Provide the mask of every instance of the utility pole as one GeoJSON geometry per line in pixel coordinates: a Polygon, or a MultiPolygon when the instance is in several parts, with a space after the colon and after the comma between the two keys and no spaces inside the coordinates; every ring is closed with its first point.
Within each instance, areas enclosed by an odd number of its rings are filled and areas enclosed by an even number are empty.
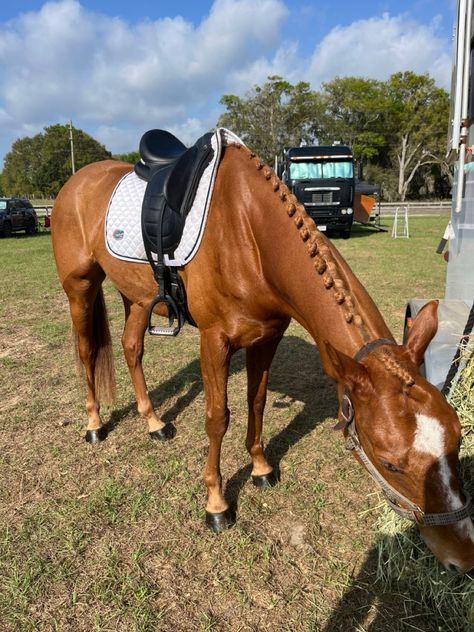
{"type": "Polygon", "coordinates": [[[72,173],[74,176],[75,172],[75,167],[74,150],[73,135],[72,131],[73,129],[72,124],[72,120],[70,120],[69,129],[69,136],[71,152],[71,157],[72,173]]]}

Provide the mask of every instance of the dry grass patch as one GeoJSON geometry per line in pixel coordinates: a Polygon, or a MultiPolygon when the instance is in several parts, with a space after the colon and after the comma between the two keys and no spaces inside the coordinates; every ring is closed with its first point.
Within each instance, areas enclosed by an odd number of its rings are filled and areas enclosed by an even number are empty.
{"type": "MultiPolygon", "coordinates": [[[[198,333],[187,326],[176,340],[146,339],[145,369],[152,399],[164,419],[177,425],[177,438],[167,446],[149,441],[145,422],[137,416],[133,392],[119,345],[123,320],[121,301],[109,283],[106,290],[117,368],[118,396],[116,405],[102,410],[112,429],[106,442],[93,448],[84,442],[85,422],[83,391],[76,380],[69,338],[69,319],[65,297],[56,279],[48,234],[30,238],[19,237],[1,241],[0,260],[4,273],[0,280],[0,348],[9,350],[12,359],[1,365],[5,404],[0,410],[0,631],[118,632],[178,631],[333,632],[344,630],[403,631],[415,621],[418,630],[437,630],[434,621],[424,618],[425,608],[415,586],[412,592],[416,619],[406,617],[406,596],[376,580],[378,496],[364,471],[346,454],[340,434],[331,430],[336,409],[335,387],[323,373],[313,343],[299,326],[292,324],[279,349],[271,372],[265,431],[266,452],[280,473],[281,483],[263,494],[252,486],[244,442],[246,427],[246,379],[242,352],[233,359],[229,387],[231,422],[223,447],[223,471],[228,501],[239,510],[237,526],[218,537],[204,527],[205,490],[200,480],[208,446],[203,426],[204,402],[200,373],[198,333]]],[[[336,241],[400,337],[405,300],[411,296],[415,270],[420,296],[440,296],[445,265],[440,258],[425,266],[437,244],[444,220],[417,220],[409,266],[399,265],[399,251],[409,247],[384,235],[356,233],[349,241],[336,241]]]]}

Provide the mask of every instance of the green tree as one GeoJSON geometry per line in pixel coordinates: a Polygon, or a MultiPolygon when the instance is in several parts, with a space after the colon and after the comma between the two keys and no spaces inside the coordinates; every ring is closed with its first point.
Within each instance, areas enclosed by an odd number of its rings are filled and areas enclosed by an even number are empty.
{"type": "MultiPolygon", "coordinates": [[[[55,195],[71,175],[72,171],[69,131],[69,125],[54,125],[45,128],[43,132],[33,137],[25,137],[14,142],[10,151],[5,158],[3,177],[4,188],[11,195],[30,195],[34,194],[55,195]]],[[[92,162],[109,158],[111,154],[99,143],[89,135],[78,129],[73,129],[75,164],[76,170],[92,162]]]]}
{"type": "Polygon", "coordinates": [[[446,133],[449,114],[449,95],[445,90],[436,86],[434,80],[427,75],[418,75],[410,71],[393,74],[386,84],[387,98],[389,102],[390,115],[387,121],[390,148],[389,155],[392,168],[397,171],[398,177],[397,191],[400,200],[405,200],[415,177],[424,171],[426,178],[434,165],[438,165],[442,173],[446,176],[446,167],[444,159],[446,140],[446,133]]]}
{"type": "Polygon", "coordinates": [[[140,159],[140,155],[138,151],[134,151],[130,152],[121,154],[115,154],[113,155],[113,159],[125,162],[132,164],[136,164],[140,159]]]}
{"type": "Polygon", "coordinates": [[[382,184],[387,198],[404,200],[408,195],[435,195],[445,191],[452,177],[448,166],[444,160],[449,96],[428,76],[407,72],[393,74],[386,82],[360,77],[339,77],[323,85],[321,92],[312,91],[307,83],[301,82],[294,85],[277,76],[271,76],[263,86],[256,86],[243,98],[233,95],[223,95],[221,102],[227,110],[219,119],[219,124],[230,128],[269,163],[284,147],[316,142],[329,144],[337,140],[352,146],[356,160],[362,160],[366,165],[366,175],[378,184],[382,184]]]}
{"type": "Polygon", "coordinates": [[[372,160],[378,156],[381,149],[387,145],[387,137],[385,123],[388,113],[388,102],[385,92],[383,82],[372,79],[348,76],[350,77],[337,78],[332,81],[323,84],[323,93],[325,97],[326,113],[324,124],[320,140],[324,143],[331,143],[338,140],[352,147],[356,159],[372,160]]]}
{"type": "MultiPolygon", "coordinates": [[[[69,135],[69,126],[63,125],[54,125],[46,128],[42,135],[43,139],[41,159],[41,163],[37,173],[37,185],[40,191],[47,194],[56,194],[70,176],[72,172],[72,168],[69,135]]],[[[86,165],[104,159],[111,158],[111,153],[102,145],[86,133],[79,129],[73,129],[73,137],[75,168],[77,170],[86,165]]]]}
{"type": "Polygon", "coordinates": [[[227,127],[237,134],[265,160],[271,164],[276,154],[280,155],[285,146],[298,146],[302,143],[313,143],[318,131],[318,121],[315,114],[320,108],[321,96],[310,89],[309,83],[299,82],[295,86],[278,76],[270,76],[264,86],[256,86],[243,98],[233,95],[224,95],[220,101],[228,110],[219,118],[218,125],[227,127]]]}
{"type": "Polygon", "coordinates": [[[3,186],[7,195],[32,195],[37,191],[36,184],[36,174],[40,164],[41,146],[40,134],[34,137],[27,137],[19,139],[14,142],[10,151],[5,157],[3,175],[3,186]]]}

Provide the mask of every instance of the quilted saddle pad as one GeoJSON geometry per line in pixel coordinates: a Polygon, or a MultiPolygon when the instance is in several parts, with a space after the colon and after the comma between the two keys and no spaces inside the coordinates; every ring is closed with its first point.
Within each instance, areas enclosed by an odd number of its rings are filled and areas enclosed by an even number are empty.
{"type": "MultiPolygon", "coordinates": [[[[127,261],[138,263],[148,263],[142,236],[141,219],[142,205],[147,182],[139,178],[133,170],[124,176],[117,185],[110,199],[107,211],[105,225],[105,241],[108,252],[115,257],[127,261]]],[[[211,141],[214,151],[213,159],[206,168],[199,183],[193,205],[187,216],[181,240],[171,257],[165,254],[164,259],[165,265],[180,267],[189,263],[198,251],[204,232],[219,163],[223,146],[234,143],[243,144],[240,138],[225,128],[219,128],[214,134],[211,141]]]]}

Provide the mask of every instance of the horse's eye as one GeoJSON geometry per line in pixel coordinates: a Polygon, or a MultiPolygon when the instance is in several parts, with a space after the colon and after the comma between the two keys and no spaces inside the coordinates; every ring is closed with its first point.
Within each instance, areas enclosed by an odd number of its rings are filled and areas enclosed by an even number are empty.
{"type": "Polygon", "coordinates": [[[384,468],[391,472],[396,473],[401,473],[401,469],[389,462],[381,459],[380,461],[384,468]]]}

